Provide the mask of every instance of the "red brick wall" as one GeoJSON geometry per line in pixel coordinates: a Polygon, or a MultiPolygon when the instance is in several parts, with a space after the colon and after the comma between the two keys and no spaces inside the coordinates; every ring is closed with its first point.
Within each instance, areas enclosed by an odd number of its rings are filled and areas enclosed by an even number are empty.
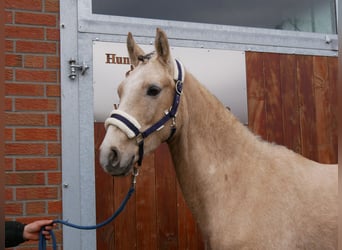
{"type": "MultiPolygon", "coordinates": [[[[37,219],[61,217],[62,212],[61,181],[61,136],[60,113],[60,77],[59,16],[59,0],[5,0],[5,128],[5,213],[6,219],[19,221],[27,223],[37,219]]],[[[16,249],[37,249],[37,242],[24,243],[16,249]]],[[[60,230],[55,230],[59,243],[61,243],[61,234],[60,230]]]]}
{"type": "MultiPolygon", "coordinates": [[[[4,205],[3,207],[4,199],[4,172],[3,170],[4,162],[4,109],[3,111],[4,104],[4,64],[5,66],[3,58],[5,53],[4,48],[4,39],[0,39],[0,59],[1,57],[0,64],[0,191],[0,203],[1,201],[0,210],[0,242],[5,242],[4,229],[4,205]]],[[[0,0],[0,37],[3,38],[4,36],[4,2],[0,0]]]]}

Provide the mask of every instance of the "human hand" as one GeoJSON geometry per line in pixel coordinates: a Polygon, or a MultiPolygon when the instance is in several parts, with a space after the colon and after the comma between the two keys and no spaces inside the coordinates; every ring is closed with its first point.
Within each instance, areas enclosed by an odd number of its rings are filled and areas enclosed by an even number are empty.
{"type": "Polygon", "coordinates": [[[26,240],[39,240],[39,236],[41,228],[41,227],[45,226],[44,230],[42,232],[43,236],[44,234],[45,239],[49,240],[51,237],[50,233],[49,231],[56,225],[51,223],[53,223],[53,220],[39,220],[35,221],[24,226],[23,237],[26,240]]]}

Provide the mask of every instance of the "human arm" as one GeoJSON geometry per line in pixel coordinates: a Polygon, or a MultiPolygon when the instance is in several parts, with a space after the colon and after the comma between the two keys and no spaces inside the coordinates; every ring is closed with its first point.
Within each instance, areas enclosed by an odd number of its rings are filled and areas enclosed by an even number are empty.
{"type": "Polygon", "coordinates": [[[39,239],[40,229],[44,226],[46,227],[45,228],[42,233],[45,237],[45,239],[50,239],[50,232],[48,232],[52,229],[52,225],[53,221],[51,220],[38,220],[28,224],[23,224],[19,222],[13,221],[6,221],[5,224],[5,247],[11,247],[16,246],[21,243],[22,243],[27,240],[37,240],[39,239]]]}
{"type": "Polygon", "coordinates": [[[25,224],[15,221],[5,221],[5,247],[12,247],[16,246],[21,243],[25,241],[25,240],[23,237],[23,235],[25,224]]]}

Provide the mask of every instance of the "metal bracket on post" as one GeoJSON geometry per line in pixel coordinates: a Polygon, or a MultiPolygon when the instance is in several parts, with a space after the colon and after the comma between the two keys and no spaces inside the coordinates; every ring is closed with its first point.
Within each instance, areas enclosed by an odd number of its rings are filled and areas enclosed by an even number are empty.
{"type": "Polygon", "coordinates": [[[89,65],[88,67],[84,61],[82,65],[78,65],[77,66],[75,58],[74,60],[72,57],[69,61],[70,67],[70,72],[69,77],[71,80],[75,80],[76,76],[77,76],[76,71],[76,70],[80,70],[81,71],[81,75],[84,75],[87,69],[88,71],[89,67],[89,65]]]}

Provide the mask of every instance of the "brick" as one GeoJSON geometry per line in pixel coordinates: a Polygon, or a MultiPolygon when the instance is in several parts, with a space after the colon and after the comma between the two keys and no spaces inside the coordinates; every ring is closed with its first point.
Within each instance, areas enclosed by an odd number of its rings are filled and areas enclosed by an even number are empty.
{"type": "MultiPolygon", "coordinates": [[[[56,138],[53,142],[47,141],[40,143],[35,140],[30,143],[13,142],[9,141],[5,142],[5,153],[6,157],[4,168],[6,172],[5,179],[7,183],[14,183],[6,187],[6,203],[11,205],[4,206],[10,219],[28,223],[39,219],[60,217],[62,212],[61,190],[60,185],[61,181],[60,142],[60,89],[58,82],[60,78],[59,46],[60,40],[59,27],[59,0],[4,0],[6,29],[5,38],[6,53],[4,58],[6,66],[5,71],[5,110],[6,110],[5,121],[7,140],[13,140],[17,130],[19,134],[28,128],[37,129],[54,129],[56,138]],[[53,186],[45,186],[44,181],[54,182],[53,186]],[[42,73],[38,71],[48,71],[48,73],[42,73]],[[26,161],[29,157],[32,161],[26,161]],[[45,162],[45,158],[50,159],[45,162]],[[39,159],[44,159],[41,163],[39,159]]],[[[37,249],[36,242],[22,244],[21,249],[37,249]]],[[[62,240],[61,230],[54,230],[60,244],[62,240]]],[[[46,139],[47,135],[39,134],[46,139]]],[[[52,249],[50,243],[47,249],[52,249]]]]}
{"type": "Polygon", "coordinates": [[[14,198],[14,188],[10,187],[5,187],[5,197],[4,197],[6,201],[12,201],[14,198]]]}
{"type": "Polygon", "coordinates": [[[11,53],[15,52],[14,49],[14,41],[12,40],[7,39],[3,38],[5,46],[5,52],[7,52],[11,53]]]}
{"type": "Polygon", "coordinates": [[[15,131],[11,128],[5,128],[4,131],[4,141],[9,142],[13,141],[14,139],[13,131],[15,131]]]}
{"type": "Polygon", "coordinates": [[[5,141],[13,141],[13,129],[11,128],[5,128],[4,133],[4,137],[5,141]]]}
{"type": "Polygon", "coordinates": [[[16,72],[16,79],[17,81],[30,82],[56,82],[57,78],[57,74],[56,71],[37,70],[17,69],[16,72]]]}
{"type": "Polygon", "coordinates": [[[12,98],[5,98],[5,105],[4,110],[7,111],[11,111],[12,110],[12,106],[13,102],[12,98]]]}
{"type": "Polygon", "coordinates": [[[13,52],[14,50],[14,42],[11,40],[5,40],[5,51],[8,52],[13,52]]]}
{"type": "Polygon", "coordinates": [[[52,41],[59,41],[60,39],[60,31],[57,27],[56,29],[49,28],[46,30],[46,34],[47,40],[52,41]]]}
{"type": "Polygon", "coordinates": [[[61,0],[45,0],[45,12],[54,12],[58,13],[59,11],[59,1],[61,0]]]}
{"type": "Polygon", "coordinates": [[[43,85],[27,84],[17,84],[7,83],[5,86],[5,95],[8,96],[43,96],[44,94],[44,87],[43,85]]]}
{"type": "Polygon", "coordinates": [[[4,171],[13,171],[14,167],[13,162],[15,161],[11,158],[5,158],[4,164],[5,163],[4,167],[4,171]]]}
{"type": "Polygon", "coordinates": [[[5,154],[8,155],[44,155],[45,153],[45,144],[41,143],[5,143],[5,154]]]}
{"type": "Polygon", "coordinates": [[[48,126],[61,126],[61,115],[59,114],[48,114],[47,117],[48,122],[48,126]]]}
{"type": "Polygon", "coordinates": [[[58,138],[58,134],[57,129],[53,128],[17,128],[15,131],[15,137],[16,141],[56,141],[58,138]]]}
{"type": "Polygon", "coordinates": [[[11,69],[5,69],[5,80],[8,81],[13,81],[13,70],[11,69]]]}
{"type": "MultiPolygon", "coordinates": [[[[43,220],[47,219],[48,220],[53,219],[57,219],[57,216],[51,216],[45,215],[47,216],[39,215],[30,215],[32,216],[28,216],[22,217],[20,218],[20,222],[27,224],[37,220],[43,220]]],[[[37,243],[36,241],[32,241],[35,247],[34,247],[31,249],[30,247],[29,250],[37,250],[37,243]]],[[[57,231],[54,230],[54,233],[58,232],[57,231]]],[[[22,245],[21,244],[20,249],[22,249],[22,245]]],[[[27,250],[29,249],[25,248],[23,249],[27,250]]],[[[25,244],[27,243],[22,243],[25,244]]],[[[50,250],[49,247],[48,249],[50,250]]]]}
{"type": "Polygon", "coordinates": [[[47,56],[46,61],[46,67],[49,69],[59,69],[60,67],[60,57],[58,56],[47,56]]]}
{"type": "Polygon", "coordinates": [[[21,215],[23,212],[23,203],[19,203],[17,202],[15,203],[6,203],[5,206],[5,211],[4,211],[7,216],[10,215],[21,215]]]}
{"type": "Polygon", "coordinates": [[[6,38],[27,39],[36,39],[40,40],[44,39],[44,29],[42,28],[25,27],[11,26],[6,26],[5,29],[5,36],[6,38]]]}
{"type": "Polygon", "coordinates": [[[22,67],[22,55],[12,54],[6,54],[5,57],[5,66],[10,67],[22,67]]]}
{"type": "Polygon", "coordinates": [[[60,97],[60,85],[47,85],[46,95],[49,97],[60,97]]]}
{"type": "Polygon", "coordinates": [[[58,168],[58,159],[56,158],[18,158],[20,159],[16,159],[16,170],[20,171],[24,171],[31,170],[29,171],[46,170],[57,170],[58,168]]]}
{"type": "Polygon", "coordinates": [[[6,113],[5,115],[6,125],[26,126],[40,126],[45,125],[45,115],[43,114],[35,114],[29,113],[31,114],[23,113],[14,113],[10,112],[12,113],[6,113]]]}
{"type": "Polygon", "coordinates": [[[62,202],[60,201],[48,201],[48,213],[51,214],[61,214],[62,212],[62,202]]]}
{"type": "Polygon", "coordinates": [[[25,206],[26,214],[30,215],[41,214],[45,213],[46,207],[45,209],[46,205],[45,202],[41,201],[37,201],[39,202],[26,202],[25,206]]]}
{"type": "Polygon", "coordinates": [[[61,154],[61,144],[59,143],[48,143],[48,155],[51,156],[60,156],[61,154]]]}
{"type": "Polygon", "coordinates": [[[57,199],[58,197],[58,188],[56,187],[52,187],[42,186],[44,187],[40,187],[20,188],[20,187],[16,189],[16,196],[17,200],[31,200],[44,199],[42,200],[49,199],[57,199]]]}
{"type": "Polygon", "coordinates": [[[61,172],[49,172],[48,175],[48,185],[60,185],[62,181],[62,177],[61,172]]]}
{"type": "Polygon", "coordinates": [[[24,99],[17,98],[15,101],[15,107],[17,111],[56,111],[57,109],[57,100],[53,99],[24,99]]]}
{"type": "Polygon", "coordinates": [[[56,27],[57,22],[57,18],[56,14],[43,14],[39,13],[23,12],[16,12],[15,17],[15,22],[16,24],[35,25],[48,26],[52,26],[56,27]]]}
{"type": "Polygon", "coordinates": [[[19,52],[35,53],[50,54],[56,54],[57,48],[56,43],[54,42],[50,42],[30,41],[17,41],[16,44],[16,51],[19,52]]]}
{"type": "Polygon", "coordinates": [[[42,10],[42,0],[24,0],[26,1],[20,0],[5,0],[5,9],[15,9],[30,10],[34,10],[38,11],[42,10]]]}
{"type": "Polygon", "coordinates": [[[24,60],[24,67],[27,68],[38,68],[40,69],[44,67],[44,56],[29,55],[25,55],[24,60]]]}
{"type": "Polygon", "coordinates": [[[8,185],[13,185],[17,186],[24,185],[44,185],[45,183],[45,177],[44,173],[35,173],[31,172],[27,173],[13,172],[11,173],[6,173],[5,176],[5,184],[8,185]]]}
{"type": "Polygon", "coordinates": [[[56,241],[60,243],[62,243],[62,237],[63,239],[62,230],[54,230],[55,235],[56,237],[56,241]]]}
{"type": "Polygon", "coordinates": [[[12,24],[13,22],[13,12],[11,11],[5,11],[5,24],[12,24]]]}

